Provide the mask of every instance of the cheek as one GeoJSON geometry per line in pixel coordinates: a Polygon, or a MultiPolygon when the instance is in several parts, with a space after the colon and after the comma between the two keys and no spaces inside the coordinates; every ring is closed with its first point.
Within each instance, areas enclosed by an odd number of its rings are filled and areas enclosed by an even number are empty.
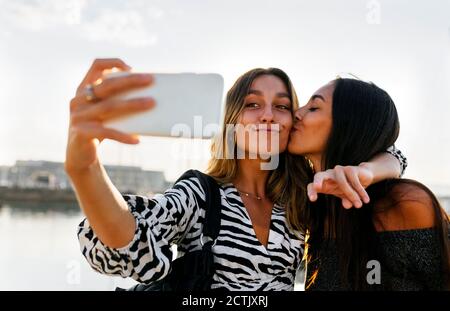
{"type": "Polygon", "coordinates": [[[321,121],[316,127],[317,136],[318,140],[319,147],[322,152],[325,148],[331,131],[331,122],[328,118],[326,119],[321,121]]]}
{"type": "Polygon", "coordinates": [[[241,115],[238,119],[237,123],[240,124],[245,125],[252,124],[256,124],[257,116],[257,115],[256,111],[248,110],[244,110],[241,114],[241,115]]]}
{"type": "Polygon", "coordinates": [[[293,125],[293,115],[289,114],[286,114],[283,119],[283,121],[282,123],[284,127],[285,127],[287,131],[290,131],[293,125]]]}
{"type": "Polygon", "coordinates": [[[299,132],[293,132],[289,137],[288,148],[288,152],[294,154],[302,154],[302,146],[306,145],[302,142],[302,139],[299,132]]]}
{"type": "Polygon", "coordinates": [[[312,132],[318,134],[316,135],[320,135],[326,131],[328,127],[328,122],[327,118],[326,118],[321,115],[317,114],[315,115],[311,115],[304,118],[302,124],[303,122],[302,130],[303,128],[305,133],[310,133],[312,132]]]}
{"type": "Polygon", "coordinates": [[[326,146],[331,128],[331,122],[329,118],[325,118],[320,116],[310,116],[306,117],[302,120],[301,131],[294,131],[290,136],[288,148],[289,152],[294,154],[298,154],[319,153],[323,151],[326,146]]]}
{"type": "Polygon", "coordinates": [[[290,133],[291,130],[293,125],[293,119],[291,115],[288,115],[290,116],[286,116],[283,120],[283,123],[281,123],[283,127],[283,129],[281,133],[280,134],[280,147],[282,153],[287,147],[289,141],[290,133]]]}
{"type": "Polygon", "coordinates": [[[280,114],[278,117],[275,121],[280,125],[280,129],[282,130],[282,134],[289,134],[290,131],[293,125],[293,117],[291,114],[285,113],[280,113],[280,114]]]}

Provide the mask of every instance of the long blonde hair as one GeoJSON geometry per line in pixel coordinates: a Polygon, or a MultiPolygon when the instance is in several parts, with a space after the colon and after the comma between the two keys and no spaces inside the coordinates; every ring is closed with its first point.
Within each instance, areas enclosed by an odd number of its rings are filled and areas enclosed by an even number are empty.
{"type": "MultiPolygon", "coordinates": [[[[220,133],[213,141],[211,148],[212,156],[208,164],[207,173],[214,178],[220,183],[229,183],[234,179],[237,173],[238,161],[235,151],[236,141],[234,134],[227,129],[227,125],[234,125],[238,123],[238,120],[244,108],[244,101],[254,80],[259,76],[270,75],[280,78],[286,86],[292,105],[292,115],[298,107],[298,99],[294,88],[288,75],[280,69],[276,68],[257,68],[249,71],[240,76],[228,92],[226,98],[224,116],[220,133]]],[[[289,180],[287,175],[288,170],[286,158],[286,152],[281,153],[278,168],[270,172],[268,182],[266,185],[266,195],[275,203],[283,204],[282,199],[286,197],[286,184],[289,180]]]]}

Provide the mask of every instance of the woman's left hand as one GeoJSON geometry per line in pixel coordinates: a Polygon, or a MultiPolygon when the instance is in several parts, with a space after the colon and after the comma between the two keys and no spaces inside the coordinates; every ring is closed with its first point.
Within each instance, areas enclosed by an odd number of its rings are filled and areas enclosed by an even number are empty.
{"type": "Polygon", "coordinates": [[[311,201],[316,201],[317,199],[318,193],[329,194],[341,198],[343,207],[347,209],[354,207],[358,208],[362,207],[363,203],[368,203],[370,199],[365,189],[367,187],[373,182],[374,177],[372,171],[362,165],[358,166],[341,166],[337,165],[334,169],[330,169],[325,171],[316,173],[314,177],[314,182],[307,185],[308,196],[311,201]]]}

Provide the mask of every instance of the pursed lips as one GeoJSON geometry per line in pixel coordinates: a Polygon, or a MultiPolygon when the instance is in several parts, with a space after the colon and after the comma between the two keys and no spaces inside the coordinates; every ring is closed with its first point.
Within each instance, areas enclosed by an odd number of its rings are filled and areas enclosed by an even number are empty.
{"type": "Polygon", "coordinates": [[[280,132],[280,128],[278,127],[279,128],[265,127],[257,127],[256,126],[255,131],[260,132],[280,132]]]}
{"type": "Polygon", "coordinates": [[[268,129],[256,129],[257,132],[280,132],[280,130],[268,129]]]}
{"type": "Polygon", "coordinates": [[[293,125],[291,132],[298,131],[300,131],[300,127],[298,123],[297,123],[293,125]]]}

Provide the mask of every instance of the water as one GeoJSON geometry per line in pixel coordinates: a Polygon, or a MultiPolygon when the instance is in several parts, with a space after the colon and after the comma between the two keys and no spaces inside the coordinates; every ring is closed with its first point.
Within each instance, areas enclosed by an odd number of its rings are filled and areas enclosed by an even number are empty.
{"type": "MultiPolygon", "coordinates": [[[[0,291],[11,290],[29,291],[36,290],[54,290],[58,291],[69,290],[113,290],[117,287],[127,288],[137,283],[130,279],[106,276],[96,272],[90,268],[80,251],[76,233],[78,224],[84,218],[77,204],[61,204],[9,203],[0,207],[0,243],[1,247],[0,266],[0,291]]],[[[294,289],[301,290],[303,284],[297,283],[294,289]]]]}
{"type": "Polygon", "coordinates": [[[125,287],[133,285],[135,281],[114,277],[104,276],[91,269],[80,252],[76,232],[77,226],[83,217],[77,205],[59,204],[47,204],[13,203],[0,207],[0,243],[1,247],[0,266],[0,290],[113,290],[116,286],[125,287]]]}
{"type": "MultiPolygon", "coordinates": [[[[77,226],[83,217],[77,204],[48,204],[26,203],[10,203],[0,207],[0,290],[113,290],[117,287],[127,288],[135,284],[134,280],[107,276],[98,273],[91,269],[81,254],[76,234],[77,226]]],[[[299,282],[302,276],[300,274],[295,287],[296,290],[302,290],[304,285],[299,282]]],[[[450,200],[441,200],[445,208],[450,212],[450,200]]]]}

